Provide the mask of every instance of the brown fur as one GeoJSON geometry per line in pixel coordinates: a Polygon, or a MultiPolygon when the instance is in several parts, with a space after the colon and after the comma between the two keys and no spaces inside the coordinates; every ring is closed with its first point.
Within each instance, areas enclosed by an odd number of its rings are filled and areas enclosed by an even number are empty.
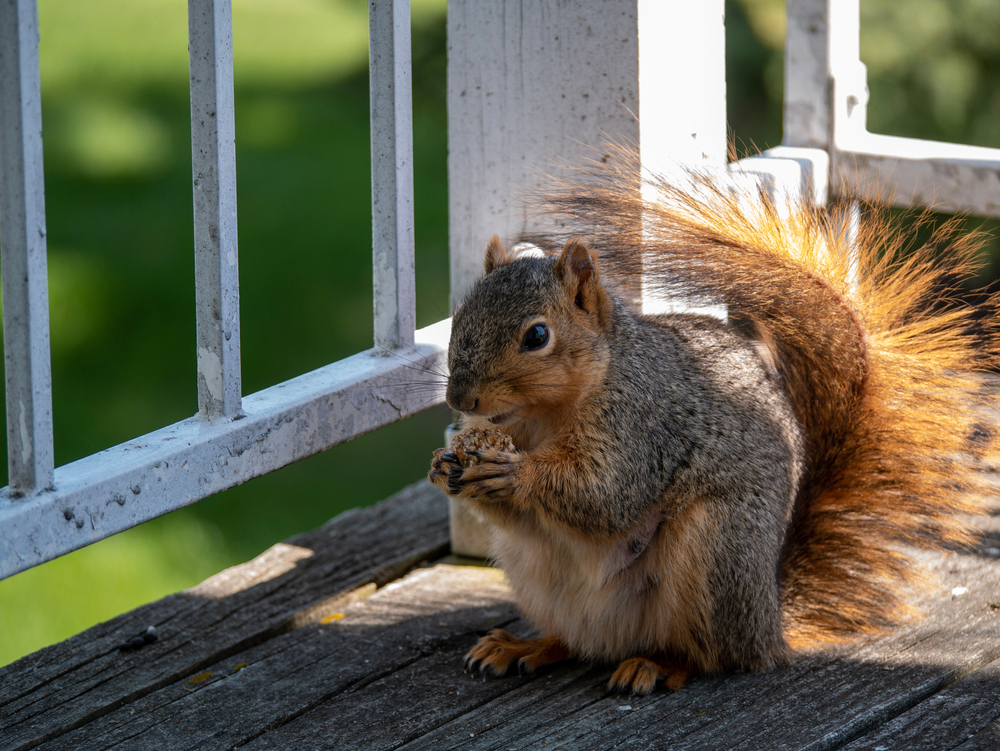
{"type": "MultiPolygon", "coordinates": [[[[960,515],[979,512],[990,492],[984,476],[969,465],[970,439],[980,426],[976,408],[985,398],[975,371],[995,370],[999,364],[995,315],[982,339],[974,342],[967,330],[976,311],[968,306],[935,304],[944,282],[971,274],[980,236],[957,236],[955,223],[942,226],[924,248],[912,248],[912,236],[888,220],[884,210],[868,205],[853,249],[848,249],[847,217],[795,205],[786,220],[763,192],[749,202],[697,175],[692,193],[655,179],[663,202],[645,203],[634,186],[637,166],[632,155],[619,151],[618,169],[604,174],[583,201],[560,195],[552,203],[589,226],[600,247],[615,243],[604,258],[627,268],[641,262],[648,276],[670,279],[694,294],[722,300],[766,329],[810,448],[809,470],[799,497],[782,570],[782,596],[787,634],[798,646],[882,630],[910,613],[902,594],[915,578],[915,566],[897,550],[899,541],[922,546],[968,542],[970,532],[960,515]],[[946,255],[936,261],[934,253],[944,247],[946,255]]],[[[996,443],[992,433],[983,442],[996,443]]]]}
{"type": "Polygon", "coordinates": [[[707,564],[703,541],[716,535],[712,520],[700,504],[690,504],[681,516],[664,525],[654,518],[655,533],[635,565],[625,565],[628,538],[611,545],[604,539],[593,539],[554,526],[546,528],[530,515],[496,526],[493,544],[494,555],[501,561],[522,612],[544,634],[558,634],[574,655],[598,661],[621,661],[639,652],[669,652],[694,655],[706,669],[718,669],[719,658],[706,647],[712,642],[710,620],[712,599],[706,578],[707,564]],[[562,592],[562,598],[550,597],[552,591],[562,592]]]}
{"type": "Polygon", "coordinates": [[[987,488],[970,460],[970,437],[978,432],[982,451],[996,440],[978,425],[976,406],[985,400],[974,372],[1000,363],[995,318],[977,341],[967,332],[973,311],[934,298],[943,281],[967,272],[977,243],[945,227],[931,245],[949,244],[948,261],[936,261],[930,248],[909,249],[907,237],[872,211],[863,222],[851,269],[841,217],[806,207],[789,207],[786,219],[765,195],[736,197],[708,177],[690,173],[683,186],[656,179],[657,202],[642,199],[635,157],[622,151],[613,166],[545,198],[591,246],[570,238],[557,260],[517,260],[494,238],[487,252],[487,276],[455,316],[450,353],[449,403],[466,414],[466,423],[498,425],[513,438],[517,453],[485,452],[479,465],[463,470],[443,448],[433,462],[430,480],[480,507],[495,523],[495,552],[529,621],[577,657],[624,662],[616,676],[638,690],[687,670],[767,669],[799,647],[885,629],[909,613],[904,594],[914,571],[897,544],[961,544],[970,536],[959,515],[980,510],[987,488]],[[757,331],[750,344],[720,323],[692,315],[640,316],[609,291],[614,279],[641,277],[675,291],[724,303],[757,331]],[[542,322],[550,332],[544,348],[527,347],[527,333],[542,322]]]}

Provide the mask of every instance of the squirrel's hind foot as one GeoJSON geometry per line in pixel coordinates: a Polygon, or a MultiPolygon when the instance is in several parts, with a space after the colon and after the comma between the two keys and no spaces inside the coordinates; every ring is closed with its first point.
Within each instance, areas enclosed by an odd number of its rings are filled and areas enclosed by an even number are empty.
{"type": "Polygon", "coordinates": [[[546,637],[534,639],[517,639],[503,629],[493,629],[486,636],[482,637],[466,655],[464,665],[467,672],[478,672],[482,675],[505,675],[516,664],[519,674],[531,673],[543,665],[568,659],[569,651],[557,637],[546,637]]]}
{"type": "Polygon", "coordinates": [[[642,656],[628,659],[619,664],[608,684],[608,693],[629,693],[642,696],[650,694],[661,680],[670,690],[678,691],[695,670],[689,662],[678,662],[655,656],[642,656]]]}

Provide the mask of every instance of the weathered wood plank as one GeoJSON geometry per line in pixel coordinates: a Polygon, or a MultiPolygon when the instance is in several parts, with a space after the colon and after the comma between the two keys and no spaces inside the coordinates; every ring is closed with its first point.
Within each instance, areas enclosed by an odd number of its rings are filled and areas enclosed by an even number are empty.
{"type": "MultiPolygon", "coordinates": [[[[538,749],[565,748],[803,749],[864,748],[933,748],[894,744],[892,728],[912,739],[940,726],[939,739],[965,731],[971,748],[986,747],[997,731],[1000,710],[984,710],[981,719],[947,720],[949,712],[977,713],[995,697],[1000,651],[1000,563],[997,559],[997,517],[984,520],[988,535],[979,551],[925,557],[942,578],[924,599],[927,618],[895,634],[856,645],[821,650],[767,675],[737,675],[694,679],[679,693],[660,691],[648,697],[604,696],[610,668],[573,663],[541,670],[537,676],[482,680],[461,674],[462,655],[484,631],[499,624],[525,635],[529,628],[517,615],[506,582],[492,569],[440,565],[416,571],[373,592],[374,587],[345,592],[366,581],[388,582],[388,576],[362,577],[363,561],[392,554],[409,566],[416,555],[381,541],[385,529],[400,530],[399,540],[426,551],[444,536],[444,503],[424,488],[413,488],[383,506],[345,516],[193,589],[198,605],[177,596],[148,607],[162,619],[164,640],[138,653],[99,655],[61,674],[57,670],[59,651],[21,661],[38,663],[21,693],[8,691],[19,673],[0,670],[2,748],[91,749],[323,749],[538,749]],[[8,706],[18,714],[8,721],[8,706]]],[[[101,638],[113,645],[146,622],[133,614],[101,638]]],[[[77,642],[93,650],[94,638],[77,642]]],[[[66,661],[82,651],[63,651],[66,661]]]]}
{"type": "MultiPolygon", "coordinates": [[[[463,654],[487,628],[504,625],[516,633],[527,633],[525,622],[516,620],[508,588],[487,571],[439,566],[418,581],[414,575],[402,584],[400,593],[384,604],[388,612],[412,610],[413,605],[446,592],[446,603],[460,603],[467,629],[439,642],[435,650],[389,674],[383,675],[317,706],[292,721],[257,738],[244,748],[253,751],[294,748],[346,748],[371,749],[394,748],[409,741],[416,741],[434,729],[458,719],[474,708],[514,694],[522,707],[531,704],[547,706],[549,699],[560,698],[587,680],[586,675],[594,673],[585,666],[571,665],[556,671],[545,671],[537,680],[525,681],[517,679],[484,680],[462,673],[463,654]]],[[[439,628],[444,626],[439,612],[430,621],[439,628]]],[[[511,719],[509,714],[492,722],[511,719]]],[[[374,597],[364,605],[373,606],[374,597]]]]}
{"type": "Polygon", "coordinates": [[[986,663],[997,655],[996,627],[1000,621],[989,603],[999,589],[996,563],[952,555],[938,562],[946,575],[926,621],[891,637],[872,641],[857,649],[839,648],[802,659],[789,668],[766,675],[732,676],[703,684],[695,680],[680,693],[691,692],[691,704],[677,695],[661,694],[633,702],[633,711],[616,716],[598,704],[559,726],[550,726],[503,748],[541,748],[586,743],[588,748],[791,749],[833,749],[921,701],[969,670],[986,663]],[[977,592],[951,600],[951,588],[970,581],[978,576],[977,592]]]}
{"type": "Polygon", "coordinates": [[[965,751],[1000,748],[1000,661],[994,661],[984,668],[973,673],[885,724],[875,731],[845,746],[843,751],[879,750],[928,751],[947,748],[965,751]]]}
{"type": "MultiPolygon", "coordinates": [[[[588,671],[578,666],[558,668],[536,680],[508,679],[486,683],[508,683],[513,687],[491,699],[481,693],[465,696],[467,712],[452,706],[453,720],[411,739],[415,731],[390,735],[356,717],[385,716],[393,706],[410,706],[413,710],[392,715],[406,724],[440,719],[438,695],[426,703],[418,690],[424,684],[435,694],[443,679],[406,680],[419,669],[416,664],[315,710],[259,739],[250,748],[310,747],[308,738],[328,737],[349,717],[359,731],[351,737],[335,736],[363,748],[390,748],[409,739],[408,749],[517,749],[566,747],[607,748],[834,748],[939,690],[964,672],[996,657],[996,614],[988,604],[1000,584],[995,562],[954,555],[940,559],[946,575],[927,620],[897,635],[871,642],[858,649],[828,650],[768,675],[747,675],[695,680],[679,694],[661,693],[641,699],[603,696],[609,670],[588,671]],[[978,595],[951,598],[951,589],[976,579],[978,595]]],[[[394,720],[391,731],[400,729],[394,720]]]]}
{"type": "Polygon", "coordinates": [[[993,559],[951,554],[936,561],[945,576],[930,604],[928,619],[902,632],[855,648],[827,649],[771,674],[695,679],[679,693],[660,692],[645,698],[604,696],[610,669],[571,664],[546,670],[532,678],[472,679],[460,673],[461,656],[484,629],[509,621],[514,632],[528,628],[516,618],[507,588],[490,570],[441,566],[417,572],[342,610],[343,618],[298,629],[234,656],[198,684],[177,683],[106,716],[99,731],[92,725],[60,738],[51,748],[245,748],[251,750],[341,748],[472,749],[613,748],[835,748],[931,696],[959,676],[996,658],[997,596],[1000,572],[993,559]],[[974,585],[967,594],[952,598],[952,587],[974,585]]]}
{"type": "Polygon", "coordinates": [[[214,665],[212,669],[150,694],[46,745],[50,749],[173,749],[255,747],[253,740],[269,741],[272,729],[295,725],[292,734],[275,735],[279,748],[308,748],[312,737],[323,748],[369,748],[385,737],[394,738],[406,721],[422,719],[408,703],[416,697],[433,702],[455,689],[459,705],[468,699],[461,687],[471,688],[480,702],[512,688],[511,683],[471,681],[461,673],[461,654],[476,637],[476,630],[516,618],[503,577],[496,570],[442,566],[418,571],[327,618],[279,636],[214,665]],[[414,671],[428,680],[410,685],[403,678],[414,671]],[[378,714],[372,711],[373,704],[382,703],[378,714]]]}
{"type": "Polygon", "coordinates": [[[447,521],[445,497],[423,481],[368,509],[346,512],[320,528],[273,547],[254,560],[221,573],[194,588],[132,611],[0,669],[0,749],[25,749],[91,723],[116,709],[170,686],[318,617],[339,605],[349,591],[371,582],[381,585],[390,582],[421,561],[438,557],[447,551],[447,521]],[[138,652],[119,653],[116,646],[150,625],[156,625],[161,639],[138,652]]]}

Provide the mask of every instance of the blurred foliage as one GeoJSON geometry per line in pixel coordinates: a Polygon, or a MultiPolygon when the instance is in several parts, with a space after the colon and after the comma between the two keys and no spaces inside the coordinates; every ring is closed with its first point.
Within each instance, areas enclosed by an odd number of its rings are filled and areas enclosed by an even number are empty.
{"type": "MultiPolygon", "coordinates": [[[[65,463],[191,415],[196,411],[186,3],[181,0],[40,0],[41,47],[57,464],[65,463]]],[[[367,4],[362,0],[233,0],[244,392],[250,393],[371,346],[371,296],[367,52],[367,4]]],[[[219,569],[246,560],[276,541],[320,524],[346,508],[375,502],[421,476],[449,416],[440,409],[379,431],[1,582],[0,592],[0,664],[162,595],[194,584],[219,569]]],[[[862,56],[869,67],[871,131],[1000,147],[1000,5],[991,0],[863,0],[862,56]]],[[[413,0],[413,28],[418,325],[446,316],[448,302],[444,0],[413,0]]],[[[728,0],[726,9],[729,120],[737,143],[762,149],[781,143],[783,0],[728,0]]]]}

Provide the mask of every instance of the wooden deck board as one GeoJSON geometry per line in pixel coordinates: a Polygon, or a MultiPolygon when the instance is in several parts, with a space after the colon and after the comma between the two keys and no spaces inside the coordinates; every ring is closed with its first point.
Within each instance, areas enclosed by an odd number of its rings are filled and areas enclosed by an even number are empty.
{"type": "Polygon", "coordinates": [[[321,528],[271,548],[253,561],[222,572],[192,589],[139,608],[21,660],[0,671],[0,749],[25,749],[93,722],[119,707],[131,704],[152,693],[183,683],[187,679],[338,607],[340,597],[367,583],[386,584],[422,560],[439,557],[447,551],[447,517],[442,495],[425,484],[416,484],[371,509],[345,513],[321,528]],[[137,652],[120,653],[116,646],[150,625],[155,625],[160,633],[159,641],[137,652]]]}
{"type": "Polygon", "coordinates": [[[304,749],[602,749],[867,749],[996,748],[1000,731],[1000,562],[995,551],[1000,517],[978,520],[986,535],[979,551],[924,556],[940,579],[920,602],[928,617],[890,635],[803,656],[790,666],[767,674],[695,678],[678,693],[659,691],[648,697],[605,696],[610,667],[573,663],[541,669],[538,675],[484,680],[462,673],[462,656],[482,632],[500,624],[526,636],[530,628],[517,614],[503,576],[491,568],[422,564],[446,552],[445,499],[425,484],[412,487],[376,507],[347,514],[189,590],[131,612],[0,670],[0,749],[304,749]],[[119,653],[114,646],[152,623],[160,627],[161,640],[137,652],[119,653]]]}
{"type": "MultiPolygon", "coordinates": [[[[513,692],[470,712],[452,727],[444,727],[405,748],[637,748],[833,748],[936,692],[959,674],[990,659],[996,653],[995,639],[984,645],[984,637],[997,627],[991,609],[971,599],[951,599],[949,588],[933,617],[896,636],[871,642],[854,651],[842,648],[800,659],[793,666],[764,675],[742,675],[692,681],[677,695],[663,692],[644,698],[603,697],[602,687],[610,671],[581,676],[579,684],[525,715],[519,707],[508,707],[518,700],[513,692]],[[966,626],[959,634],[939,629],[934,622],[955,617],[966,626]],[[517,722],[496,723],[495,717],[518,718],[517,722]]],[[[997,584],[995,576],[980,589],[986,595],[997,584]]]]}
{"type": "Polygon", "coordinates": [[[910,751],[929,751],[933,749],[1000,749],[1000,660],[995,660],[983,668],[972,673],[907,711],[887,722],[871,734],[844,747],[845,751],[860,751],[864,749],[906,749],[910,751]]]}

